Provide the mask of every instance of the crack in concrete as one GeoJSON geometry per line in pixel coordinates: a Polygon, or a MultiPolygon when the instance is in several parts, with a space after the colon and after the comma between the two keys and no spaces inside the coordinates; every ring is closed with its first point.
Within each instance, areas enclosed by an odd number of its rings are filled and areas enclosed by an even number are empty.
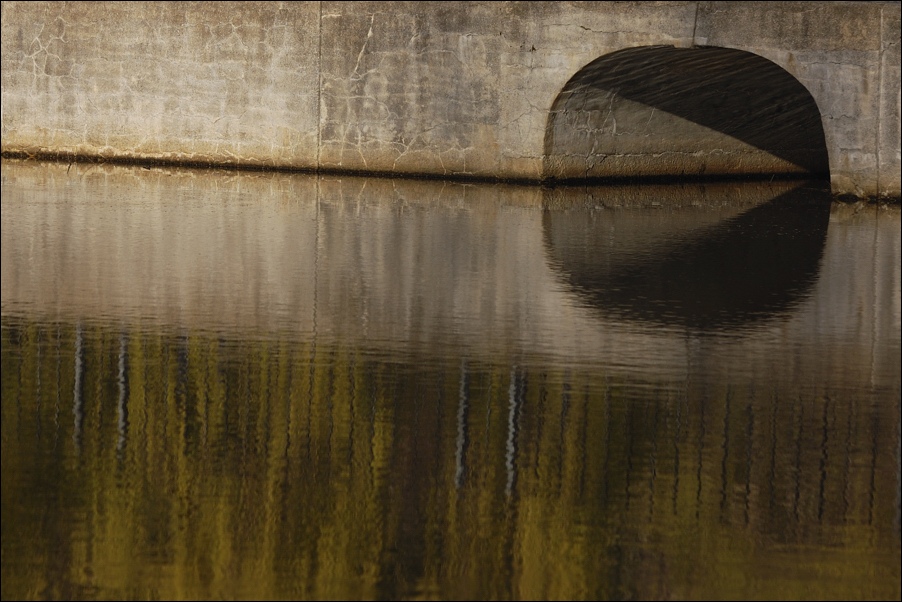
{"type": "Polygon", "coordinates": [[[373,29],[375,14],[370,14],[370,23],[368,32],[359,53],[358,54],[356,63],[352,74],[359,76],[358,72],[360,64],[365,52],[367,44],[373,35],[373,29]]]}

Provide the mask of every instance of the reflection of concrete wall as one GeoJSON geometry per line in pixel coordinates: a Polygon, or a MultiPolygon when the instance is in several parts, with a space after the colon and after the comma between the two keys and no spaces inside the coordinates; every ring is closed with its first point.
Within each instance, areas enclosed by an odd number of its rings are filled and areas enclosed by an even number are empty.
{"type": "Polygon", "coordinates": [[[4,2],[2,8],[2,150],[30,154],[70,154],[137,159],[443,175],[537,179],[542,177],[545,128],[552,103],[572,76],[594,59],[625,48],[655,45],[711,45],[748,51],[777,63],[811,92],[822,115],[835,193],[900,195],[900,112],[899,3],[886,2],[846,3],[788,2],[449,3],[391,2],[244,3],[240,2],[180,3],[145,2],[97,3],[4,2]]]}
{"type": "MultiPolygon", "coordinates": [[[[681,377],[705,358],[711,336],[678,326],[663,327],[605,317],[566,285],[548,253],[543,232],[543,211],[566,211],[567,203],[589,202],[612,217],[605,222],[639,240],[685,233],[689,226],[670,217],[680,212],[656,206],[665,188],[631,203],[626,189],[611,188],[579,201],[559,195],[545,202],[536,188],[392,180],[153,170],[4,161],[2,175],[2,312],[44,319],[121,321],[245,336],[281,336],[310,338],[387,353],[444,353],[507,358],[513,362],[599,363],[658,377],[681,377]]],[[[800,361],[839,375],[865,370],[878,383],[898,383],[900,315],[900,217],[899,210],[837,206],[832,215],[820,273],[808,296],[788,310],[735,333],[732,342],[714,341],[721,362],[741,374],[750,370],[794,370],[800,361]],[[826,347],[842,351],[842,357],[824,357],[826,347]],[[783,341],[802,341],[803,348],[786,347],[783,341]],[[874,348],[892,349],[889,355],[875,355],[874,348]]],[[[726,220],[776,195],[782,189],[744,187],[686,187],[696,202],[680,211],[700,214],[700,224],[726,220]]]]}
{"type": "Polygon", "coordinates": [[[149,319],[160,323],[203,328],[271,328],[275,320],[312,315],[313,254],[308,252],[315,237],[316,180],[238,176],[225,172],[193,173],[101,168],[22,166],[3,164],[3,256],[3,310],[30,311],[65,316],[86,315],[112,319],[149,319]]]}

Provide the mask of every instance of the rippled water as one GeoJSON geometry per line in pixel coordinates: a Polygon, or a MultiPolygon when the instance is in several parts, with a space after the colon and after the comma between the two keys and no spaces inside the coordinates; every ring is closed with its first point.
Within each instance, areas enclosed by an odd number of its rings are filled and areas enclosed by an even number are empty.
{"type": "Polygon", "coordinates": [[[813,183],[564,189],[3,161],[2,177],[2,598],[621,599],[900,599],[900,209],[834,203],[813,183]]]}

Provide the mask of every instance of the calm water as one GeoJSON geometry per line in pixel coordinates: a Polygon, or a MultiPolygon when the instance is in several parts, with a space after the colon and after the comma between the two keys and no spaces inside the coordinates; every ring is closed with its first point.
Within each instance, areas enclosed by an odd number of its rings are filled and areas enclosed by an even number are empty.
{"type": "Polygon", "coordinates": [[[817,186],[793,184],[561,189],[265,174],[2,162],[2,599],[256,598],[377,599],[900,599],[900,209],[832,203],[817,186]]]}

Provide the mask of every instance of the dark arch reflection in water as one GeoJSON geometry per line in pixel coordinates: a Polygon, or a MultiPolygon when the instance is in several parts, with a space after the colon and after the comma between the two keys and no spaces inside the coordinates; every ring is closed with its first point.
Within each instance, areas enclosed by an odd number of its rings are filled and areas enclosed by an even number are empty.
{"type": "Polygon", "coordinates": [[[825,183],[813,182],[749,205],[749,198],[737,198],[742,186],[700,187],[682,185],[647,187],[645,201],[620,205],[620,191],[617,187],[563,188],[549,191],[542,223],[550,265],[577,295],[606,315],[667,325],[678,325],[701,331],[741,328],[786,313],[809,294],[817,278],[828,227],[831,198],[825,183]],[[680,217],[708,209],[709,217],[687,225],[680,217]],[[718,219],[716,206],[732,208],[718,219]]]}
{"type": "Polygon", "coordinates": [[[1,344],[2,407],[2,599],[673,599],[898,599],[900,588],[900,275],[900,212],[831,204],[828,226],[817,194],[797,206],[785,186],[686,186],[682,197],[647,188],[574,191],[375,180],[3,163],[1,344]],[[692,309],[690,288],[674,280],[675,295],[661,295],[647,280],[679,272],[700,285],[723,280],[689,272],[704,249],[757,270],[771,298],[737,302],[740,282],[714,304],[692,309]],[[635,301],[637,291],[688,307],[673,314],[635,301]],[[604,296],[612,280],[631,293],[604,296]],[[786,251],[756,250],[754,229],[761,241],[786,251]],[[586,273],[588,284],[569,284],[569,277],[586,273]]]}

